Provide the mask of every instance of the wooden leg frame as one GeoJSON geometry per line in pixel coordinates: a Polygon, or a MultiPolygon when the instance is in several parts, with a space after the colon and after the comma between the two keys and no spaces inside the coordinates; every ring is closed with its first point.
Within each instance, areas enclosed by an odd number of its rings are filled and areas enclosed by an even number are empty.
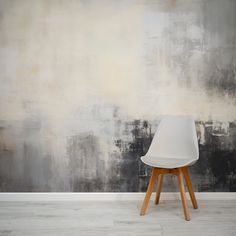
{"type": "Polygon", "coordinates": [[[198,207],[197,203],[193,189],[189,174],[188,167],[183,167],[179,168],[171,169],[157,168],[153,168],[147,191],[143,203],[141,210],[140,215],[145,215],[146,210],[148,206],[153,190],[156,180],[158,180],[157,187],[155,202],[155,204],[159,204],[160,196],[162,185],[164,174],[173,174],[177,175],[178,181],[181,197],[185,218],[188,222],[190,220],[190,216],[186,198],[184,184],[183,178],[184,176],[185,180],[191,199],[193,206],[194,209],[197,209],[198,207]]]}

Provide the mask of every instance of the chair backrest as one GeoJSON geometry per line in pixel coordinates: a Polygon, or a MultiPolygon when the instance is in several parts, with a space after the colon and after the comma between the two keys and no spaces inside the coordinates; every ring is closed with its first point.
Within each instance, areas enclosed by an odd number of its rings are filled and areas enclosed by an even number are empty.
{"type": "Polygon", "coordinates": [[[161,121],[153,138],[152,142],[148,151],[146,155],[151,156],[156,156],[164,158],[168,158],[187,159],[196,160],[199,158],[199,154],[197,137],[195,123],[192,117],[186,116],[165,116],[161,121]]]}

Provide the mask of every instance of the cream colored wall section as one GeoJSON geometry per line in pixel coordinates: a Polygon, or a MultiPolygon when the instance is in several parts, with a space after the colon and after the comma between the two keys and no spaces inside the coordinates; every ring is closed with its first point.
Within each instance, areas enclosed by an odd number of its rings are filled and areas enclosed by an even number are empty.
{"type": "Polygon", "coordinates": [[[42,113],[48,117],[66,118],[81,104],[86,104],[88,100],[96,101],[96,97],[108,102],[122,101],[121,96],[127,97],[130,93],[129,89],[133,87],[134,97],[137,93],[134,85],[143,79],[143,75],[139,51],[142,45],[142,21],[143,9],[135,5],[130,6],[113,3],[103,3],[96,1],[92,4],[78,1],[72,2],[64,1],[59,4],[51,1],[24,1],[20,4],[16,1],[12,3],[2,2],[2,20],[1,29],[4,41],[1,45],[1,64],[2,78],[6,81],[4,90],[8,95],[4,103],[4,119],[16,119],[24,117],[25,113],[22,102],[33,102],[42,113]],[[14,100],[9,98],[10,93],[14,100]]]}
{"type": "MultiPolygon", "coordinates": [[[[165,4],[159,2],[153,11],[153,3],[145,4],[143,0],[136,3],[128,1],[119,2],[115,1],[63,1],[59,3],[52,1],[1,1],[1,67],[2,93],[1,102],[2,106],[1,118],[5,120],[21,119],[27,116],[23,103],[29,103],[38,111],[49,119],[64,119],[69,116],[82,104],[86,104],[88,100],[95,101],[99,99],[105,103],[114,104],[120,107],[131,117],[142,117],[155,118],[157,114],[182,113],[192,114],[200,118],[235,119],[236,112],[231,98],[215,94],[214,99],[208,97],[200,78],[206,74],[206,63],[204,59],[206,55],[206,49],[213,50],[211,43],[205,43],[204,26],[200,21],[201,17],[200,10],[201,2],[193,3],[181,2],[176,6],[169,1],[165,4]],[[189,8],[182,15],[180,8],[189,8]],[[177,61],[182,54],[183,58],[182,63],[177,61]],[[170,9],[168,15],[165,8],[170,9]],[[174,25],[179,22],[178,28],[174,25]],[[185,85],[191,83],[190,87],[185,85]]],[[[219,39],[215,37],[217,47],[221,43],[219,39]]]]}

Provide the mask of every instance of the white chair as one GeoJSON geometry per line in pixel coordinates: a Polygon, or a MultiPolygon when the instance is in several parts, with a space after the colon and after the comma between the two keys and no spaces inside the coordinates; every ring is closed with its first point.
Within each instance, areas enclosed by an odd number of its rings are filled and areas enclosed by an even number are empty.
{"type": "Polygon", "coordinates": [[[160,195],[164,174],[173,174],[177,175],[179,187],[180,190],[183,208],[186,220],[190,220],[189,210],[187,206],[183,177],[184,176],[189,192],[193,206],[196,210],[198,207],[194,193],[188,170],[188,166],[194,164],[198,160],[199,156],[198,144],[195,123],[191,117],[183,116],[167,116],[161,120],[148,151],[145,156],[141,157],[142,162],[152,167],[153,167],[151,176],[146,194],[140,214],[144,216],[156,181],[158,179],[155,204],[159,204],[160,195]]]}

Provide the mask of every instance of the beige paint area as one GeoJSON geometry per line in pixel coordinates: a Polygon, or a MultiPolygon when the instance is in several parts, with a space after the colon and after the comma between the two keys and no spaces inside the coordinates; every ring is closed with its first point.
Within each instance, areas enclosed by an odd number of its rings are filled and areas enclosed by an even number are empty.
{"type": "MultiPolygon", "coordinates": [[[[153,22],[153,27],[157,28],[155,41],[151,38],[149,33],[150,25],[144,19],[149,13],[150,9],[142,0],[135,3],[131,1],[61,1],[46,1],[0,1],[0,8],[1,17],[0,24],[0,69],[1,73],[0,102],[0,120],[13,121],[20,121],[32,116],[48,121],[47,131],[66,133],[73,129],[66,122],[71,121],[77,131],[95,128],[90,125],[96,117],[89,118],[84,113],[96,105],[102,109],[108,106],[118,107],[122,112],[124,120],[137,118],[154,119],[159,115],[170,114],[190,114],[199,119],[213,119],[229,121],[235,119],[236,111],[234,102],[230,97],[214,95],[209,97],[202,84],[195,79],[196,65],[202,66],[202,51],[193,52],[193,56],[188,75],[190,80],[194,81],[191,87],[180,85],[177,81],[179,66],[171,64],[173,60],[171,50],[177,53],[184,49],[171,48],[172,41],[163,37],[167,26],[161,23],[170,20],[168,12],[160,12],[160,22],[153,22]],[[150,57],[155,59],[152,65],[147,64],[150,57]],[[80,122],[73,124],[75,115],[80,122]],[[151,48],[147,49],[150,43],[151,48]]],[[[187,37],[197,38],[202,37],[202,29],[194,26],[187,37]]],[[[184,14],[185,19],[193,19],[194,25],[194,15],[191,11],[188,15],[184,14]]],[[[104,112],[104,118],[112,119],[111,113],[104,112]]]]}

